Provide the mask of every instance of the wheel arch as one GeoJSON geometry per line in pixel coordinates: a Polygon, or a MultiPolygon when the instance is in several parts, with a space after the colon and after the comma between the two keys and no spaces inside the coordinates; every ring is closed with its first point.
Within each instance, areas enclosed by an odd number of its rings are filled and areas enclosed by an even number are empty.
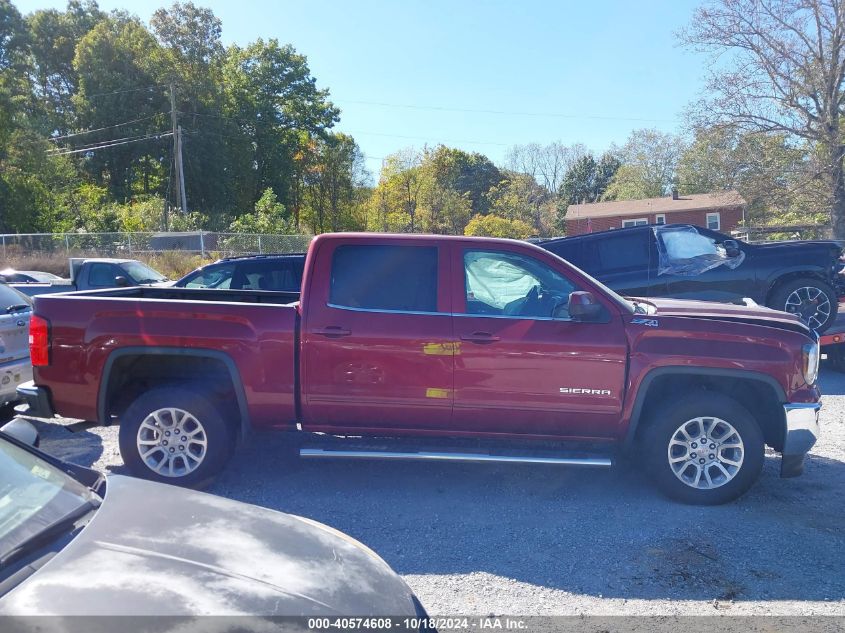
{"type": "Polygon", "coordinates": [[[648,425],[648,414],[661,403],[663,394],[679,393],[683,389],[713,390],[733,398],[748,409],[759,425],[766,443],[777,450],[781,450],[785,436],[786,420],[783,404],[787,400],[785,390],[772,376],[759,372],[735,369],[671,366],[653,369],[645,376],[639,386],[623,443],[623,449],[628,450],[641,435],[641,431],[648,425]]]}
{"type": "Polygon", "coordinates": [[[769,279],[767,289],[765,295],[765,304],[769,305],[773,296],[783,285],[799,279],[806,278],[817,280],[830,285],[831,281],[825,276],[825,270],[818,268],[794,268],[796,269],[783,270],[779,271],[769,279]]]}
{"type": "MultiPolygon", "coordinates": [[[[221,364],[231,384],[231,389],[235,398],[235,406],[239,417],[237,430],[242,439],[252,430],[245,392],[238,368],[233,359],[227,354],[218,350],[195,348],[191,349],[161,346],[138,346],[118,349],[111,352],[104,365],[98,390],[97,413],[101,423],[108,424],[111,414],[111,399],[116,366],[120,362],[136,358],[165,357],[175,357],[197,361],[206,360],[221,364]]],[[[166,385],[166,376],[160,383],[166,385]]],[[[192,381],[184,380],[184,384],[192,381]]]]}

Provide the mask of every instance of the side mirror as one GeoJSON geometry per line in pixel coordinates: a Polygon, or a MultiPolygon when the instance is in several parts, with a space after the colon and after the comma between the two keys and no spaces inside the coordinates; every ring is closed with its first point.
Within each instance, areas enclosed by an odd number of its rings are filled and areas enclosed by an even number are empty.
{"type": "Polygon", "coordinates": [[[575,321],[591,321],[596,319],[601,313],[602,308],[601,304],[597,303],[592,293],[584,291],[576,291],[569,294],[569,306],[568,306],[570,317],[575,321]]]}
{"type": "Polygon", "coordinates": [[[128,279],[124,276],[116,276],[114,280],[116,287],[128,287],[129,283],[128,279]]]}
{"type": "Polygon", "coordinates": [[[25,444],[34,447],[38,447],[40,438],[37,429],[29,422],[20,418],[15,418],[0,428],[0,432],[12,437],[25,444]]]}
{"type": "Polygon", "coordinates": [[[726,240],[721,243],[728,257],[735,257],[740,256],[741,250],[737,241],[735,240],[726,240]]]}

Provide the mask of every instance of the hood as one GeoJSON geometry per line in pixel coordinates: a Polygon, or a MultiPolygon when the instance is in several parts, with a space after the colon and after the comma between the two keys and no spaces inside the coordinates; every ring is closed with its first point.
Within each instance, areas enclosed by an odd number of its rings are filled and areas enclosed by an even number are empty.
{"type": "Polygon", "coordinates": [[[314,521],[203,493],[122,476],[108,478],[106,498],[88,525],[53,559],[0,600],[0,615],[271,615],[415,615],[412,593],[402,579],[376,554],[352,538],[314,521]]]}
{"type": "Polygon", "coordinates": [[[655,306],[656,310],[653,316],[713,319],[718,320],[773,327],[797,332],[810,336],[810,329],[801,322],[798,316],[762,306],[750,306],[713,302],[659,298],[638,299],[638,301],[655,306]]]}

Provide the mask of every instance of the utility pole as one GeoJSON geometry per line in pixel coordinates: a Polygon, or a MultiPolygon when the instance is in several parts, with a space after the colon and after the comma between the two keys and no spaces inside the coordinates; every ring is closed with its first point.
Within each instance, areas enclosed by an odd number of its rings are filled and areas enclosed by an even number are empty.
{"type": "Polygon", "coordinates": [[[170,89],[172,134],[174,143],[173,150],[173,154],[175,166],[176,184],[176,205],[181,207],[182,213],[187,213],[187,208],[184,181],[181,146],[181,126],[178,126],[174,83],[170,82],[170,89]]]}
{"type": "Polygon", "coordinates": [[[179,182],[179,186],[181,194],[181,207],[183,213],[187,213],[188,207],[187,209],[186,194],[184,180],[184,172],[182,158],[182,129],[180,124],[177,130],[177,153],[179,182]]]}

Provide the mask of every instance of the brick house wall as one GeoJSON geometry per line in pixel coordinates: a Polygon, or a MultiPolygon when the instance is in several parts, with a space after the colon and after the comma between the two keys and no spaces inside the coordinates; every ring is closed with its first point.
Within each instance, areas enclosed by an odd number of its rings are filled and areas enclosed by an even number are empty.
{"type": "Polygon", "coordinates": [[[743,210],[742,206],[682,211],[668,211],[662,214],[651,213],[638,215],[626,215],[598,217],[588,219],[580,218],[574,220],[566,219],[566,235],[570,236],[618,228],[622,228],[624,220],[629,220],[646,218],[650,224],[657,224],[656,215],[665,215],[665,223],[670,224],[674,223],[689,224],[706,227],[707,223],[706,219],[708,213],[720,213],[720,232],[728,234],[739,226],[743,218],[743,210]]]}

